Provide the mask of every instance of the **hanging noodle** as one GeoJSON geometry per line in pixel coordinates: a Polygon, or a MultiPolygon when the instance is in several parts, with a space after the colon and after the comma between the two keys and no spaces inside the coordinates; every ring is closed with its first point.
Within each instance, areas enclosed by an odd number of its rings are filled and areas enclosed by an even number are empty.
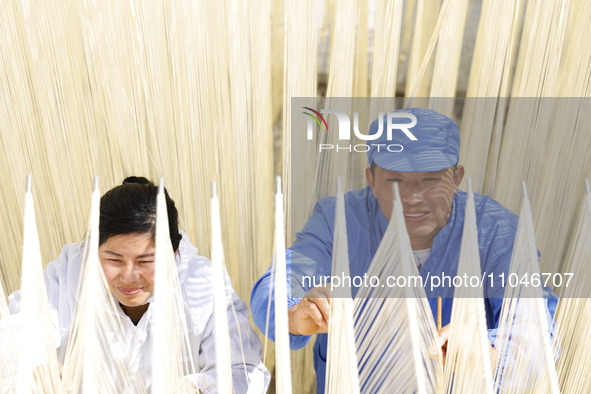
{"type": "Polygon", "coordinates": [[[456,88],[458,76],[463,36],[468,8],[468,0],[460,0],[451,3],[443,21],[437,47],[437,51],[434,62],[433,77],[430,94],[432,98],[429,108],[447,116],[453,116],[453,107],[454,101],[448,98],[455,97],[457,88],[456,88]]]}
{"type": "MultiPolygon", "coordinates": [[[[450,335],[448,341],[446,361],[444,372],[445,392],[450,393],[463,393],[471,391],[493,394],[493,385],[490,356],[483,296],[483,290],[478,287],[471,287],[467,285],[454,288],[454,297],[450,323],[450,335]]],[[[480,263],[475,205],[470,178],[468,184],[468,191],[461,249],[456,276],[482,277],[480,263]]]]}
{"type": "MultiPolygon", "coordinates": [[[[499,322],[496,350],[498,355],[495,377],[496,390],[500,388],[502,393],[520,393],[535,384],[539,391],[554,393],[559,392],[553,352],[550,341],[550,329],[547,317],[546,301],[543,297],[542,288],[520,281],[506,286],[499,322]]],[[[508,277],[527,278],[541,277],[540,273],[530,204],[524,182],[523,187],[523,201],[509,270],[508,277]]]]}
{"type": "MultiPolygon", "coordinates": [[[[280,302],[276,302],[275,304],[276,340],[275,358],[276,364],[276,392],[280,393],[291,394],[292,388],[290,354],[287,311],[287,304],[280,302]]],[[[283,204],[283,194],[281,190],[281,182],[280,177],[277,177],[277,191],[275,201],[275,247],[273,276],[275,296],[278,299],[286,299],[288,293],[287,289],[285,247],[285,234],[283,204]]]]}
{"type": "MultiPolygon", "coordinates": [[[[360,392],[360,387],[357,363],[353,314],[354,308],[350,287],[342,286],[331,292],[330,311],[330,317],[328,331],[328,342],[326,376],[326,392],[331,393],[349,393],[354,394],[360,392]]],[[[350,277],[347,233],[346,228],[346,217],[344,196],[339,178],[337,182],[337,190],[332,262],[332,274],[341,277],[350,277]]]]}
{"type": "Polygon", "coordinates": [[[214,314],[216,334],[216,344],[215,348],[216,356],[216,375],[219,393],[227,394],[232,393],[232,379],[230,355],[231,353],[230,344],[230,340],[228,332],[228,321],[226,309],[227,299],[226,288],[224,274],[224,257],[221,233],[219,200],[217,196],[215,181],[212,185],[211,211],[212,229],[212,275],[214,294],[214,314]]]}
{"type": "Polygon", "coordinates": [[[557,329],[560,353],[557,364],[557,370],[561,393],[575,393],[585,391],[591,384],[591,375],[587,373],[588,361],[591,357],[591,350],[588,346],[584,346],[579,338],[588,338],[591,333],[591,325],[584,323],[591,321],[591,301],[587,298],[580,298],[581,291],[589,286],[587,279],[591,269],[588,263],[588,258],[591,254],[591,193],[588,180],[586,183],[586,196],[579,207],[580,216],[576,230],[576,234],[571,245],[567,258],[567,270],[573,273],[572,284],[564,294],[556,313],[557,329]]]}
{"type": "MultiPolygon", "coordinates": [[[[309,169],[315,168],[315,156],[311,157],[303,156],[304,149],[292,144],[292,114],[299,114],[301,108],[292,108],[292,97],[315,97],[317,93],[317,47],[318,39],[316,17],[316,2],[309,0],[284,2],[284,23],[285,43],[283,55],[284,67],[282,85],[283,89],[282,146],[282,164],[286,237],[287,242],[292,242],[295,238],[295,233],[302,228],[311,210],[311,204],[305,204],[297,199],[292,199],[292,195],[297,190],[307,196],[312,194],[312,187],[309,182],[303,185],[299,184],[292,178],[291,164],[292,160],[299,160],[310,164],[309,169]]],[[[292,353],[292,380],[300,383],[301,390],[305,391],[315,386],[315,378],[312,365],[313,365],[312,348],[292,353]]],[[[272,369],[272,364],[265,358],[266,365],[272,369]]],[[[309,177],[313,178],[314,174],[311,170],[309,177]]],[[[268,263],[268,258],[263,260],[268,263]]]]}
{"type": "Polygon", "coordinates": [[[152,303],[153,334],[152,347],[152,392],[161,392],[172,391],[182,393],[192,393],[195,389],[182,376],[196,372],[192,360],[191,349],[189,345],[187,324],[176,264],[171,243],[168,222],[167,207],[164,192],[163,178],[161,178],[157,198],[155,247],[154,297],[152,303]]]}
{"type": "Polygon", "coordinates": [[[59,370],[54,346],[53,333],[53,326],[50,315],[49,304],[43,274],[39,240],[31,191],[31,177],[29,176],[27,182],[27,191],[25,195],[23,254],[23,265],[21,287],[20,314],[20,320],[18,328],[19,348],[18,354],[17,393],[33,392],[35,393],[47,390],[60,393],[59,370]]]}

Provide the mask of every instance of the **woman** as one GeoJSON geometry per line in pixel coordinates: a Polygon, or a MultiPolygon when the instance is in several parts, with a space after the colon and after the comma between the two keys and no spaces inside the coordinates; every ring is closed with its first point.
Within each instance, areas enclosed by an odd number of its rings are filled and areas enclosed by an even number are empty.
{"type": "MultiPolygon", "coordinates": [[[[144,177],[128,177],[122,183],[102,196],[100,206],[99,241],[99,257],[110,291],[117,301],[123,327],[129,342],[130,355],[129,370],[132,375],[140,374],[148,390],[151,383],[151,316],[150,303],[153,291],[154,273],[156,206],[157,187],[144,177]]],[[[187,235],[178,230],[178,212],[173,201],[165,190],[171,242],[173,247],[186,314],[190,340],[196,373],[186,377],[204,393],[216,392],[213,304],[210,261],[198,255],[197,250],[190,242],[187,235]]],[[[58,258],[47,266],[44,274],[53,322],[57,333],[56,343],[59,362],[64,362],[68,340],[72,327],[84,247],[82,243],[66,245],[58,258]]],[[[265,391],[269,383],[270,375],[261,361],[261,344],[248,322],[248,308],[232,289],[232,302],[236,315],[228,302],[228,315],[232,352],[232,378],[235,392],[261,393],[265,391]]],[[[9,297],[11,314],[20,311],[20,292],[16,291],[9,297]]]]}

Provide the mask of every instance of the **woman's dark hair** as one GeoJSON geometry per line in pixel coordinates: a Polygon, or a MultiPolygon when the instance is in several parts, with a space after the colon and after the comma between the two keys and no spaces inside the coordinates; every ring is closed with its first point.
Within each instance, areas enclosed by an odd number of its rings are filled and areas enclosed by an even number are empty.
{"type": "MultiPolygon", "coordinates": [[[[123,234],[140,233],[150,233],[154,238],[155,234],[156,211],[158,187],[144,177],[131,176],[124,179],[122,184],[108,191],[101,197],[100,204],[99,239],[99,245],[104,243],[109,237],[123,234]]],[[[170,236],[173,250],[177,251],[181,238],[178,227],[178,213],[173,200],[164,189],[167,207],[170,236]]]]}

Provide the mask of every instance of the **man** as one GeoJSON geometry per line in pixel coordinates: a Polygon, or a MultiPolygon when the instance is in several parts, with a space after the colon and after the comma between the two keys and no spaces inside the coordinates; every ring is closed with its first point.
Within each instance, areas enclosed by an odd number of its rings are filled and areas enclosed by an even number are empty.
{"type": "MultiPolygon", "coordinates": [[[[460,143],[458,127],[452,119],[427,109],[413,108],[397,111],[408,123],[409,113],[416,117],[416,126],[408,129],[417,140],[408,139],[408,134],[393,130],[391,140],[387,140],[388,116],[373,122],[369,134],[379,133],[379,121],[383,121],[382,135],[370,144],[366,174],[368,186],[364,189],[346,193],[345,200],[350,268],[350,276],[364,276],[383,236],[393,209],[393,182],[398,183],[406,226],[419,271],[424,280],[429,276],[445,274],[451,276],[455,275],[459,258],[466,202],[466,193],[458,189],[464,175],[464,168],[458,164],[460,143]],[[403,145],[403,150],[386,148],[390,144],[403,145]]],[[[328,321],[330,317],[330,301],[324,288],[303,288],[301,279],[304,275],[312,277],[330,275],[335,207],[335,198],[326,198],[318,202],[312,215],[287,254],[292,293],[307,292],[303,298],[288,298],[290,343],[293,350],[306,346],[312,334],[319,334],[314,349],[318,393],[324,392],[328,321]]],[[[481,267],[483,272],[499,274],[508,272],[518,220],[517,216],[487,196],[475,195],[481,267]]],[[[488,336],[491,346],[495,346],[504,289],[497,284],[494,288],[485,285],[484,290],[488,336]]],[[[251,308],[255,322],[262,332],[267,332],[266,325],[270,278],[270,269],[255,284],[251,297],[251,308]]],[[[452,293],[443,291],[444,297],[442,311],[443,328],[439,333],[441,338],[447,338],[452,304],[452,293]]],[[[437,311],[436,296],[442,294],[442,289],[425,288],[435,318],[437,311]]],[[[274,339],[274,308],[271,303],[268,333],[274,339]]],[[[556,305],[556,299],[548,299],[548,309],[553,317],[556,305]]],[[[357,289],[351,288],[354,297],[357,289]]]]}

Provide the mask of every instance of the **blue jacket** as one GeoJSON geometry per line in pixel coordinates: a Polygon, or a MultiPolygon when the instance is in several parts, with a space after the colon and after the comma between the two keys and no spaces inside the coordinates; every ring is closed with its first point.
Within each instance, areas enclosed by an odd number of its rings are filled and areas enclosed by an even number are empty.
{"type": "MultiPolygon", "coordinates": [[[[302,286],[301,278],[304,274],[311,277],[330,275],[336,198],[330,197],[320,200],[316,205],[312,215],[290,249],[286,250],[288,281],[288,309],[298,303],[309,289],[302,286]]],[[[382,213],[369,186],[363,189],[350,192],[345,195],[345,204],[351,277],[358,275],[363,276],[370,264],[388,225],[388,221],[382,213]]],[[[518,216],[487,196],[475,194],[475,202],[482,273],[494,273],[496,281],[503,272],[507,278],[518,221],[518,216]]],[[[452,276],[457,272],[464,221],[466,198],[466,193],[459,189],[453,199],[453,206],[448,222],[434,238],[429,256],[419,271],[424,281],[430,276],[445,274],[452,276]]],[[[251,295],[251,309],[255,323],[262,332],[268,332],[269,339],[274,340],[274,299],[272,299],[269,317],[269,327],[265,327],[269,302],[269,286],[271,282],[271,268],[256,282],[251,295]]],[[[484,292],[489,341],[495,346],[504,289],[496,282],[492,288],[485,281],[484,292]]],[[[314,349],[314,356],[318,393],[324,393],[327,341],[327,334],[318,334],[314,349]]],[[[298,336],[290,334],[290,345],[292,350],[300,349],[309,342],[311,336],[298,336]]],[[[442,325],[449,324],[453,299],[444,298],[442,304],[442,325]]],[[[554,316],[557,300],[551,290],[545,289],[548,307],[550,315],[554,316]]],[[[425,288],[435,320],[436,318],[438,293],[425,288]]],[[[353,297],[356,289],[352,287],[353,297]]]]}

